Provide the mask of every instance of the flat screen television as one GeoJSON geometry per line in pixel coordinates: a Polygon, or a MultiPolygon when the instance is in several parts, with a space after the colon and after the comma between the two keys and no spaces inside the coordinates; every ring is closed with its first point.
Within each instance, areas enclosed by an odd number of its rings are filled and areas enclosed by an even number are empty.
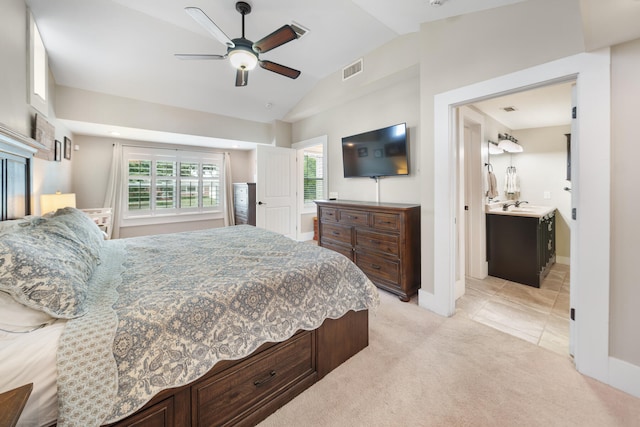
{"type": "Polygon", "coordinates": [[[409,175],[408,142],[406,123],[403,123],[342,138],[342,146],[344,177],[377,177],[386,176],[409,175]]]}

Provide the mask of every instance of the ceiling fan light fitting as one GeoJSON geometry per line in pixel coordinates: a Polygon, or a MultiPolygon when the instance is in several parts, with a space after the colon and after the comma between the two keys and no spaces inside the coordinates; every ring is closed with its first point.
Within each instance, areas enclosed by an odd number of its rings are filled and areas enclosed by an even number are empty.
{"type": "Polygon", "coordinates": [[[242,47],[236,46],[237,47],[229,52],[229,59],[233,67],[237,69],[246,70],[253,70],[256,66],[258,62],[258,59],[254,53],[242,47]]]}

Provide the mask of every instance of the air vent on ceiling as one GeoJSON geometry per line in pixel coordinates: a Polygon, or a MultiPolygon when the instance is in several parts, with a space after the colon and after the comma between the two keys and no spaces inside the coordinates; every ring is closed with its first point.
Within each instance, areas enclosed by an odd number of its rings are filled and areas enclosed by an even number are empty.
{"type": "Polygon", "coordinates": [[[361,58],[349,65],[342,69],[342,80],[344,81],[362,72],[363,70],[363,59],[361,58]]]}
{"type": "Polygon", "coordinates": [[[512,106],[507,106],[509,107],[503,107],[502,109],[506,112],[513,112],[518,110],[516,108],[512,106]]]}
{"type": "Polygon", "coordinates": [[[294,21],[292,21],[290,25],[293,28],[297,35],[299,40],[301,38],[309,32],[309,29],[294,21]]]}

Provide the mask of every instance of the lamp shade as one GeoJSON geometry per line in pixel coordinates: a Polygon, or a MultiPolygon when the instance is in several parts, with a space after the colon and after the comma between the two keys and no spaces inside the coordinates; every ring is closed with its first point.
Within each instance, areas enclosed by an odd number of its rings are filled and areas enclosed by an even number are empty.
{"type": "Polygon", "coordinates": [[[489,154],[491,155],[495,155],[504,153],[504,150],[497,145],[496,143],[490,142],[489,145],[489,154]]]}
{"type": "Polygon", "coordinates": [[[501,140],[498,144],[498,147],[505,151],[506,152],[512,153],[523,152],[523,147],[519,144],[510,140],[504,139],[505,140],[501,140]]]}
{"type": "Polygon", "coordinates": [[[236,46],[236,49],[232,50],[229,54],[229,59],[232,65],[237,69],[247,70],[251,70],[255,68],[259,59],[249,49],[245,49],[244,46],[236,46]]]}
{"type": "Polygon", "coordinates": [[[56,194],[42,194],[40,197],[40,207],[41,215],[43,215],[50,212],[54,212],[58,209],[66,207],[76,207],[76,197],[75,193],[69,193],[63,194],[59,192],[54,193],[56,194]]]}

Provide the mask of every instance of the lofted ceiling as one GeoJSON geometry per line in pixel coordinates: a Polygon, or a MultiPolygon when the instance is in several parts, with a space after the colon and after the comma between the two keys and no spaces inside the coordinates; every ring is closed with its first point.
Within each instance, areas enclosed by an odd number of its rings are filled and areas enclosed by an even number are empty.
{"type": "MultiPolygon", "coordinates": [[[[317,82],[402,34],[418,31],[421,23],[530,0],[439,0],[440,6],[432,6],[433,0],[276,0],[265,2],[249,1],[253,9],[246,17],[246,38],[256,41],[285,24],[294,23],[310,30],[305,36],[265,53],[259,57],[302,71],[296,81],[257,67],[249,73],[248,87],[235,87],[235,71],[227,61],[180,61],[173,56],[177,53],[225,54],[226,48],[184,12],[186,6],[200,7],[231,39],[241,36],[241,16],[235,9],[236,0],[25,0],[33,14],[48,52],[50,69],[58,85],[76,88],[154,103],[266,123],[282,119],[314,86],[317,82]]],[[[618,9],[628,17],[640,16],[639,0],[579,0],[585,16],[585,39],[595,47],[607,42],[605,29],[618,19],[614,9],[618,9]],[[607,21],[598,20],[598,16],[605,16],[607,21]],[[627,3],[634,3],[631,12],[627,3]]],[[[92,124],[67,121],[68,128],[75,133],[104,135],[108,130],[92,124]]],[[[619,42],[640,36],[640,26],[631,24],[616,27],[615,40],[619,42]]],[[[120,128],[121,137],[127,138],[137,130],[120,128]]],[[[157,138],[140,134],[139,129],[134,139],[157,138]]]]}

